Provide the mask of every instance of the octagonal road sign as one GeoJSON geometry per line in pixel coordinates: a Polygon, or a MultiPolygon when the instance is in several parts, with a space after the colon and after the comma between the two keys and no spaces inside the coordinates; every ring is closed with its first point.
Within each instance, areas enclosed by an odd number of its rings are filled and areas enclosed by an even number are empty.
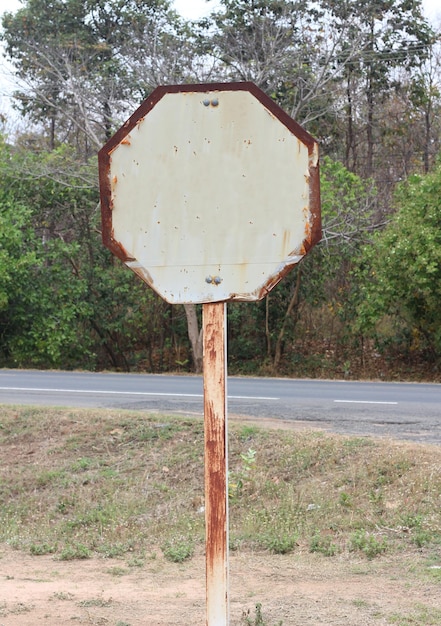
{"type": "Polygon", "coordinates": [[[169,303],[198,303],[237,300],[252,301],[262,299],[321,237],[318,156],[318,145],[314,139],[253,83],[228,83],[163,86],[156,88],[127,121],[104,146],[99,153],[100,186],[104,244],[169,303]]]}

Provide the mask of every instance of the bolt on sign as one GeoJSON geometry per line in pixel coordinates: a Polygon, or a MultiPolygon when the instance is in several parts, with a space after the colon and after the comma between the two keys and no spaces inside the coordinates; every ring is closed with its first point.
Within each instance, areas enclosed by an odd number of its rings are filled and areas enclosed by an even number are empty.
{"type": "Polygon", "coordinates": [[[160,86],[150,95],[99,152],[99,168],[103,237],[104,244],[168,303],[203,304],[205,460],[207,626],[228,625],[228,519],[226,421],[226,301],[257,301],[263,298],[321,238],[318,148],[316,141],[253,83],[237,83],[160,86]]]}

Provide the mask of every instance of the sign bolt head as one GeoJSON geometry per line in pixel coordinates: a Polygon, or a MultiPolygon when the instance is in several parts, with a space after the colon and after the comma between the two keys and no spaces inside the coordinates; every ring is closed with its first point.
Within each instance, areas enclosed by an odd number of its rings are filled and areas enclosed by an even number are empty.
{"type": "Polygon", "coordinates": [[[221,284],[221,283],[223,279],[219,276],[212,276],[210,275],[205,278],[205,282],[208,284],[212,284],[217,285],[221,284]]]}
{"type": "Polygon", "coordinates": [[[211,105],[213,107],[217,107],[219,104],[219,100],[218,98],[214,98],[211,100],[207,98],[206,98],[202,101],[203,103],[203,105],[207,107],[211,105]]]}

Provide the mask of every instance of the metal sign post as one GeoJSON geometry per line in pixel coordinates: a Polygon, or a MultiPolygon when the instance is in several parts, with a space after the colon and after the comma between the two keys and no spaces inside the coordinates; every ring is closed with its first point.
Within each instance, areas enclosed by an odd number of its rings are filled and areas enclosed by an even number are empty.
{"type": "Polygon", "coordinates": [[[206,624],[210,626],[227,626],[229,602],[228,595],[228,454],[227,431],[226,350],[226,303],[203,303],[203,335],[205,450],[205,509],[206,533],[206,624]]]}
{"type": "Polygon", "coordinates": [[[228,622],[228,484],[226,386],[226,301],[260,301],[321,238],[318,148],[317,142],[253,83],[215,83],[207,84],[161,86],[154,91],[105,145],[99,152],[99,173],[104,244],[167,302],[174,304],[203,304],[206,548],[207,626],[226,626],[228,622]]]}

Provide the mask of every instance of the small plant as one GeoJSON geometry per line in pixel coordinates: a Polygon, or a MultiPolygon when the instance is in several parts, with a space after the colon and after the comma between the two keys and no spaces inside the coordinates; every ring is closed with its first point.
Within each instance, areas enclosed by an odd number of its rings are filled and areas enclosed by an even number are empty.
{"type": "Polygon", "coordinates": [[[257,426],[250,424],[246,424],[241,427],[239,432],[239,436],[242,441],[246,441],[246,440],[251,438],[259,432],[259,428],[257,426]]]}
{"type": "Polygon", "coordinates": [[[240,456],[242,463],[241,467],[236,472],[228,472],[228,494],[231,499],[238,496],[242,492],[245,482],[248,480],[256,462],[256,451],[251,448],[250,447],[246,453],[241,453],[240,456]]]}
{"type": "Polygon", "coordinates": [[[384,538],[381,542],[373,535],[368,533],[364,530],[359,530],[351,535],[349,547],[349,551],[360,551],[366,555],[368,559],[372,559],[380,554],[384,553],[387,548],[387,542],[384,538]]]}
{"type": "Polygon", "coordinates": [[[71,468],[73,472],[83,472],[89,469],[93,466],[93,462],[90,458],[84,457],[80,457],[82,458],[79,458],[73,463],[71,468]]]}
{"type": "Polygon", "coordinates": [[[33,555],[38,556],[55,553],[57,549],[56,546],[45,543],[39,543],[35,544],[30,545],[30,553],[33,555]]]}
{"type": "Polygon", "coordinates": [[[349,494],[345,492],[341,492],[339,498],[339,504],[344,507],[351,507],[352,503],[352,499],[350,495],[349,494]]]}
{"type": "Polygon", "coordinates": [[[77,560],[87,559],[91,557],[90,550],[84,544],[78,544],[74,546],[69,545],[64,548],[61,553],[59,557],[60,560],[77,560]]]}
{"type": "Polygon", "coordinates": [[[51,597],[56,600],[63,601],[71,601],[74,599],[74,595],[68,592],[69,593],[61,592],[54,592],[51,597]]]}
{"type": "MultiPolygon", "coordinates": [[[[266,622],[264,620],[262,612],[262,606],[260,602],[255,605],[255,617],[251,617],[249,609],[247,612],[243,612],[241,623],[245,626],[266,626],[266,622]]],[[[275,626],[282,626],[283,622],[279,621],[275,626]]]]}
{"type": "Polygon", "coordinates": [[[172,562],[176,563],[180,563],[185,561],[192,557],[194,553],[194,545],[189,539],[180,539],[170,540],[164,543],[161,548],[166,559],[172,562]]]}
{"type": "Polygon", "coordinates": [[[262,537],[261,542],[265,548],[269,550],[275,554],[287,554],[293,552],[297,545],[298,537],[297,535],[286,532],[287,533],[275,534],[267,534],[262,537]]]}
{"type": "Polygon", "coordinates": [[[337,547],[332,541],[330,536],[323,536],[319,534],[321,533],[316,533],[312,538],[310,544],[309,550],[313,553],[315,552],[323,554],[325,556],[334,556],[337,551],[337,547]]]}

